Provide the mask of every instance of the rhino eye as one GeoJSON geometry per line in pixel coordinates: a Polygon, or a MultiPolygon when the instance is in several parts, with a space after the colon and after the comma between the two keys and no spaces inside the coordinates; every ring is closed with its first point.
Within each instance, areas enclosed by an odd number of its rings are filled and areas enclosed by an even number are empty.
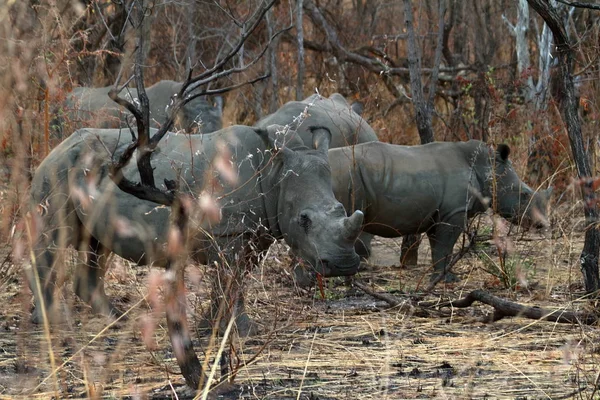
{"type": "Polygon", "coordinates": [[[299,224],[305,231],[307,234],[310,229],[312,224],[311,218],[310,220],[309,216],[305,213],[304,212],[300,214],[299,223],[299,224]]]}

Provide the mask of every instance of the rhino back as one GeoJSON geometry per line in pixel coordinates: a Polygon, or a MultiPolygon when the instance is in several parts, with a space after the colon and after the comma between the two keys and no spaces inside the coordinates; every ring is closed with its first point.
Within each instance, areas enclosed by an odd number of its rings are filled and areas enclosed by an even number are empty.
{"type": "MultiPolygon", "coordinates": [[[[125,110],[121,108],[109,98],[108,93],[112,87],[93,88],[79,87],[73,90],[66,100],[67,114],[68,120],[76,126],[92,126],[98,128],[117,128],[122,126],[129,113],[125,110]]],[[[137,98],[137,91],[134,89],[130,89],[124,94],[120,95],[129,100],[137,98]]]]}
{"type": "Polygon", "coordinates": [[[352,144],[369,142],[378,140],[377,135],[364,119],[352,111],[350,107],[342,96],[334,94],[331,98],[319,98],[314,95],[302,101],[292,101],[287,103],[274,113],[261,119],[255,126],[265,127],[274,124],[284,125],[291,124],[309,105],[307,118],[296,130],[307,146],[312,144],[312,134],[309,127],[316,126],[323,126],[329,129],[332,134],[330,148],[346,146],[352,144]],[[339,100],[341,96],[343,103],[339,100]]]}
{"type": "MultiPolygon", "coordinates": [[[[71,196],[71,200],[80,220],[88,231],[109,249],[128,259],[143,263],[149,259],[155,259],[159,265],[164,259],[164,247],[168,232],[170,209],[145,200],[141,200],[120,190],[109,177],[106,165],[110,153],[122,151],[130,141],[129,132],[117,130],[83,129],[75,133],[67,142],[72,142],[70,153],[78,154],[77,159],[68,159],[64,156],[67,145],[57,147],[54,159],[67,166],[68,174],[59,190],[65,193],[83,192],[85,196],[71,196]],[[93,155],[93,160],[86,164],[87,154],[93,155]],[[65,189],[66,181],[70,186],[65,189]]],[[[179,173],[182,178],[181,189],[197,196],[202,189],[213,197],[221,196],[222,222],[210,227],[211,233],[216,236],[223,235],[233,236],[246,230],[249,225],[265,219],[263,204],[252,158],[247,157],[250,149],[259,150],[265,147],[251,127],[231,127],[213,134],[193,136],[169,133],[161,142],[152,160],[156,184],[164,189],[164,179],[176,180],[179,173]],[[231,155],[230,160],[239,166],[239,182],[245,185],[234,184],[221,177],[218,171],[209,167],[218,151],[217,143],[224,143],[231,155]],[[207,176],[214,179],[219,184],[204,184],[207,176]],[[213,194],[212,187],[223,187],[213,194]]],[[[134,163],[130,163],[123,170],[125,176],[135,182],[139,181],[139,174],[134,163]]],[[[206,221],[199,218],[192,221],[192,228],[206,227],[206,221]]],[[[195,245],[198,252],[204,250],[201,246],[195,245]]],[[[203,237],[198,237],[198,242],[202,241],[203,237]]]]}
{"type": "Polygon", "coordinates": [[[466,207],[469,182],[472,178],[470,164],[463,145],[452,143],[434,143],[422,146],[403,146],[374,142],[329,151],[329,156],[334,178],[334,191],[341,202],[349,208],[349,188],[353,188],[359,197],[365,212],[365,225],[370,225],[368,231],[376,235],[394,237],[405,234],[425,231],[448,215],[466,207]]]}

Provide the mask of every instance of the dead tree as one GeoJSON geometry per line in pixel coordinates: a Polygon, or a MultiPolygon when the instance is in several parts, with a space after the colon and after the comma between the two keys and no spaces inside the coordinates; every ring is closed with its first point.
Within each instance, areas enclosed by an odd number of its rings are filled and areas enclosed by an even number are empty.
{"type": "Polygon", "coordinates": [[[589,157],[584,146],[581,127],[581,123],[578,112],[578,102],[576,96],[573,74],[573,65],[575,57],[574,45],[569,38],[564,25],[556,7],[548,2],[541,0],[528,0],[529,5],[542,17],[552,32],[557,50],[561,81],[561,93],[559,105],[568,134],[571,147],[582,189],[584,212],[586,223],[586,229],[584,246],[580,259],[586,291],[590,293],[600,290],[599,258],[600,240],[600,232],[598,228],[598,211],[596,198],[593,188],[592,174],[589,157]]]}

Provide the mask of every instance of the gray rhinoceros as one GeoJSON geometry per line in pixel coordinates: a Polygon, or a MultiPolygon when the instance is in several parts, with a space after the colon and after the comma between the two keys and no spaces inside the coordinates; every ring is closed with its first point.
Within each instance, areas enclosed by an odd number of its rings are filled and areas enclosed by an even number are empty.
{"type": "MultiPolygon", "coordinates": [[[[386,237],[398,237],[409,234],[426,233],[430,241],[434,270],[433,279],[444,272],[457,239],[466,227],[466,220],[488,209],[490,199],[496,195],[496,212],[513,223],[547,225],[546,211],[551,190],[535,192],[518,177],[508,158],[511,149],[502,143],[494,150],[481,141],[472,140],[458,143],[440,142],[417,146],[402,146],[376,142],[329,150],[329,156],[335,196],[348,210],[361,209],[365,213],[363,231],[371,234],[386,237]]],[[[449,274],[444,278],[448,281],[457,280],[454,275],[449,274]]]]}
{"type": "MultiPolygon", "coordinates": [[[[285,146],[276,149],[272,146],[278,127],[273,125],[266,129],[241,126],[233,126],[207,135],[188,135],[169,133],[162,140],[152,159],[156,182],[179,180],[181,188],[197,198],[200,192],[218,200],[222,216],[219,222],[209,224],[191,220],[189,234],[192,257],[199,262],[211,265],[224,255],[226,263],[233,265],[252,250],[252,254],[263,253],[275,239],[284,238],[294,253],[303,258],[324,276],[350,275],[356,273],[360,260],[353,247],[364,216],[359,210],[348,217],[342,204],[333,197],[327,154],[329,133],[322,128],[314,128],[317,144],[316,149],[307,149],[301,141],[287,134],[285,146]],[[238,169],[237,184],[228,181],[211,162],[220,151],[230,155],[227,159],[238,169]]],[[[52,305],[55,275],[61,261],[57,256],[57,251],[71,245],[88,259],[78,265],[74,284],[75,294],[91,304],[94,310],[103,313],[117,313],[104,292],[102,277],[105,271],[106,253],[111,251],[138,264],[165,265],[170,208],[137,198],[120,190],[108,176],[106,164],[114,152],[119,153],[131,142],[130,133],[120,130],[80,129],[52,151],[37,169],[32,182],[31,199],[39,229],[34,249],[36,268],[30,271],[30,282],[37,304],[32,320],[41,321],[39,292],[48,308],[52,305]]],[[[139,182],[139,173],[133,161],[124,168],[124,177],[139,182]]],[[[236,308],[238,328],[243,331],[249,322],[241,304],[236,308]]]]}
{"type": "MultiPolygon", "coordinates": [[[[126,127],[126,122],[131,114],[110,99],[108,93],[113,87],[94,88],[80,87],[74,89],[66,99],[66,119],[78,126],[88,126],[98,128],[115,128],[126,127]]],[[[199,97],[186,104],[176,115],[175,126],[191,133],[197,125],[201,133],[209,133],[222,128],[222,97],[215,97],[215,104],[209,103],[205,97],[199,97]]],[[[167,80],[162,80],[147,88],[146,92],[149,100],[151,126],[158,129],[167,119],[166,109],[170,103],[172,96],[178,93],[183,83],[167,80]]],[[[136,102],[138,94],[136,89],[124,89],[119,96],[136,102]]],[[[58,119],[56,124],[60,126],[62,121],[58,119]]]]}
{"type": "Polygon", "coordinates": [[[285,125],[290,125],[292,129],[296,130],[305,143],[311,143],[312,139],[309,127],[316,125],[326,127],[330,131],[332,136],[330,146],[332,148],[345,146],[353,144],[369,142],[378,140],[377,135],[365,120],[354,111],[361,111],[360,105],[350,106],[344,97],[338,93],[334,93],[328,99],[316,94],[301,101],[289,101],[274,113],[267,116],[258,121],[254,126],[265,127],[272,124],[285,125]],[[308,108],[308,117],[298,126],[297,119],[308,108]]]}

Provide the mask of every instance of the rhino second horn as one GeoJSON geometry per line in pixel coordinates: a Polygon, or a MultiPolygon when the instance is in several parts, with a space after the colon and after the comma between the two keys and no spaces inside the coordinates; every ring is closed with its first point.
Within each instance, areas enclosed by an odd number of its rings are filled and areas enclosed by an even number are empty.
{"type": "Polygon", "coordinates": [[[360,233],[362,224],[363,222],[364,216],[363,211],[357,210],[349,217],[344,220],[344,237],[351,241],[355,241],[358,237],[360,233]]]}

